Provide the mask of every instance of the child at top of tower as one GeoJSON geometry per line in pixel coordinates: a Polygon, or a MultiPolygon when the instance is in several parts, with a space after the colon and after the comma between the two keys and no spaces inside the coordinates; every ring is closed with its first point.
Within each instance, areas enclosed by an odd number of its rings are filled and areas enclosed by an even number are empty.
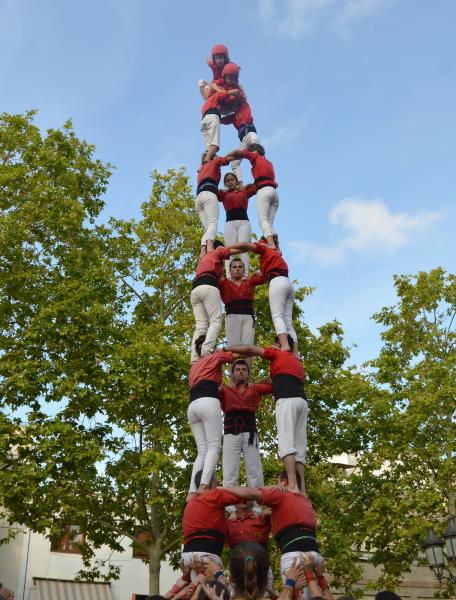
{"type": "Polygon", "coordinates": [[[227,47],[221,44],[217,44],[212,48],[211,55],[207,60],[208,65],[212,71],[213,75],[212,83],[209,83],[203,79],[199,80],[199,86],[200,92],[205,100],[212,93],[222,91],[224,82],[222,74],[224,66],[230,63],[229,54],[227,47]]]}

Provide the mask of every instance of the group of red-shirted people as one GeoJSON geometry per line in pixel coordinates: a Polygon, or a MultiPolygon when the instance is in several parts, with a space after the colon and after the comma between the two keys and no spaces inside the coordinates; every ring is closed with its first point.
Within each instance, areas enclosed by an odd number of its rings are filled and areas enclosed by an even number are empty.
{"type": "Polygon", "coordinates": [[[206,147],[198,173],[195,207],[204,229],[198,263],[190,297],[195,319],[189,376],[190,397],[188,419],[197,448],[183,520],[182,575],[166,598],[221,599],[276,597],[268,553],[268,543],[271,531],[281,552],[282,598],[332,598],[323,570],[323,561],[316,538],[316,514],[305,492],[304,472],[307,444],[307,402],[303,387],[304,371],[298,352],[297,339],[292,320],[294,293],[273,225],[279,201],[274,170],[259,141],[245,93],[239,82],[240,67],[230,61],[227,47],[216,44],[208,63],[214,75],[211,84],[201,79],[198,86],[204,99],[201,128],[206,147]],[[256,413],[263,395],[274,395],[279,456],[284,466],[276,485],[265,487],[256,424],[256,413]],[[254,297],[256,285],[269,285],[269,303],[276,336],[270,347],[254,346],[255,332],[254,297]],[[220,123],[235,125],[241,143],[240,148],[220,157],[220,123]],[[270,381],[252,384],[249,377],[254,356],[270,361],[270,381]],[[247,211],[249,198],[256,194],[258,219],[263,234],[259,242],[251,243],[251,229],[247,211]],[[244,186],[240,173],[240,161],[243,157],[251,162],[253,183],[244,186]],[[217,238],[219,202],[223,203],[226,213],[223,245],[217,238]],[[223,432],[223,487],[218,487],[215,472],[222,443],[223,432]],[[227,347],[216,349],[222,325],[222,301],[225,307],[225,333],[227,347]],[[249,274],[249,252],[259,254],[260,272],[249,274]],[[230,548],[229,576],[225,576],[221,556],[225,544],[230,548]],[[248,487],[238,486],[241,455],[244,459],[248,487]],[[221,167],[230,164],[233,169],[224,176],[225,190],[219,190],[221,167]],[[222,367],[231,364],[231,382],[224,385],[222,367]]]}

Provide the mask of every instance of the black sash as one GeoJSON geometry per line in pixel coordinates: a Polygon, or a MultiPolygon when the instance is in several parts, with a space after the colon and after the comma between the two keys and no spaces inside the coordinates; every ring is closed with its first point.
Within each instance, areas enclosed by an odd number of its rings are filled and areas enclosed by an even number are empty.
{"type": "Polygon", "coordinates": [[[220,110],[216,108],[211,108],[207,110],[204,113],[202,118],[204,118],[206,115],[213,114],[217,115],[220,119],[221,115],[220,110]]]}
{"type": "Polygon", "coordinates": [[[248,432],[250,433],[249,438],[248,445],[253,445],[255,438],[255,433],[257,432],[255,412],[243,409],[234,409],[227,412],[224,417],[224,434],[230,434],[237,435],[241,433],[248,432]]]}
{"type": "Polygon", "coordinates": [[[269,270],[268,277],[267,277],[269,284],[272,279],[273,279],[280,276],[288,277],[288,271],[284,269],[274,269],[270,271],[269,270]]]}
{"type": "Polygon", "coordinates": [[[284,528],[275,534],[274,538],[276,541],[282,553],[300,551],[304,552],[311,551],[319,552],[319,547],[316,538],[316,530],[300,524],[296,524],[284,528]]]}
{"type": "Polygon", "coordinates": [[[244,124],[239,127],[238,132],[238,136],[241,142],[247,133],[251,132],[255,132],[257,131],[254,125],[252,124],[244,124]]]}
{"type": "Polygon", "coordinates": [[[216,195],[217,195],[218,189],[218,185],[216,181],[212,178],[211,177],[207,177],[202,180],[198,185],[197,190],[197,194],[198,194],[203,191],[208,191],[212,192],[216,195]]]}
{"type": "Polygon", "coordinates": [[[227,211],[226,212],[226,221],[243,220],[249,221],[248,217],[247,210],[242,208],[234,208],[236,209],[231,209],[227,211]]]}
{"type": "Polygon", "coordinates": [[[276,401],[282,398],[289,398],[300,397],[306,399],[306,397],[303,386],[303,382],[299,378],[289,374],[279,374],[274,376],[272,382],[272,389],[274,397],[276,401]]]}
{"type": "Polygon", "coordinates": [[[196,384],[190,389],[189,396],[189,403],[201,397],[219,398],[219,392],[218,385],[215,381],[209,380],[202,380],[196,384]]]}
{"type": "Polygon", "coordinates": [[[204,530],[200,530],[190,533],[185,540],[183,552],[205,552],[215,554],[219,556],[221,555],[223,548],[225,539],[225,535],[217,530],[211,529],[204,530]]]}
{"type": "Polygon", "coordinates": [[[205,272],[195,278],[192,282],[192,290],[201,285],[208,285],[213,286],[218,288],[218,280],[217,275],[213,272],[205,272]]]}
{"type": "Polygon", "coordinates": [[[262,176],[258,176],[260,177],[255,178],[254,182],[256,186],[257,191],[265,187],[270,187],[277,188],[277,184],[276,183],[272,181],[270,177],[262,176]],[[265,183],[260,183],[263,181],[265,183]]]}
{"type": "Polygon", "coordinates": [[[254,316],[253,301],[246,299],[237,299],[239,300],[234,300],[225,304],[225,308],[226,314],[244,314],[254,316]]]}

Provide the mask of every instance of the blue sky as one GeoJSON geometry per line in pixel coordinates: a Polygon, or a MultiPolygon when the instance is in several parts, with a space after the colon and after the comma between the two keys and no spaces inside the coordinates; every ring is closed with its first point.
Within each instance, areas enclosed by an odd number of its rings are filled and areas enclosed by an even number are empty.
{"type": "MultiPolygon", "coordinates": [[[[414,273],[440,265],[454,272],[456,105],[455,39],[456,3],[452,0],[421,2],[413,0],[234,0],[225,4],[168,0],[107,0],[68,2],[45,0],[0,0],[0,110],[13,113],[38,108],[37,122],[42,128],[57,127],[72,117],[77,135],[97,145],[97,156],[117,166],[107,194],[105,216],[129,218],[138,215],[140,203],[150,194],[150,170],[186,166],[193,180],[203,143],[199,130],[201,100],[197,86],[198,79],[211,77],[205,60],[215,42],[229,46],[231,59],[241,65],[241,81],[252,109],[259,135],[276,170],[281,204],[275,222],[292,277],[317,289],[305,305],[306,318],[312,329],[336,317],[344,324],[347,344],[355,344],[352,361],[359,363],[374,356],[380,347],[379,329],[369,318],[375,311],[394,302],[393,273],[414,273]]],[[[239,145],[232,127],[222,127],[222,154],[239,145]]],[[[249,211],[255,232],[259,232],[253,200],[249,211]]],[[[249,167],[243,163],[244,180],[248,181],[249,167]]]]}

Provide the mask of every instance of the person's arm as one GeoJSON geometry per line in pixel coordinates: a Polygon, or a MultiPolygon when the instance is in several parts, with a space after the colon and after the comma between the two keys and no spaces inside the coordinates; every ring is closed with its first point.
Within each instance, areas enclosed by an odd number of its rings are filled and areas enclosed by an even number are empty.
{"type": "Polygon", "coordinates": [[[230,151],[226,156],[226,158],[228,157],[232,157],[230,160],[243,158],[243,154],[244,152],[241,148],[230,151]]]}
{"type": "Polygon", "coordinates": [[[222,87],[218,85],[214,82],[212,82],[210,86],[216,93],[225,92],[226,90],[222,87]]]}
{"type": "Polygon", "coordinates": [[[256,194],[257,191],[256,188],[255,184],[247,184],[244,188],[245,192],[247,193],[247,197],[249,198],[256,194]]]}
{"type": "Polygon", "coordinates": [[[252,287],[256,287],[256,286],[264,284],[266,281],[266,277],[260,272],[262,271],[257,271],[250,276],[250,280],[252,287]]]}
{"type": "Polygon", "coordinates": [[[245,252],[249,252],[258,253],[256,244],[251,243],[243,242],[245,243],[241,243],[233,244],[229,247],[235,250],[235,254],[236,253],[240,250],[245,252]]]}
{"type": "Polygon", "coordinates": [[[262,497],[260,489],[246,487],[242,486],[234,486],[230,487],[222,488],[236,495],[237,497],[247,501],[250,500],[260,501],[262,497]]]}
{"type": "Polygon", "coordinates": [[[294,590],[300,590],[304,588],[306,584],[306,581],[303,568],[301,564],[298,564],[298,560],[296,558],[292,564],[290,568],[285,571],[284,573],[286,580],[281,592],[279,595],[277,600],[290,600],[294,595],[294,590]]]}
{"type": "Polygon", "coordinates": [[[233,345],[235,346],[230,346],[226,348],[226,350],[243,356],[263,356],[264,352],[264,349],[258,346],[252,345],[233,345]]]}

